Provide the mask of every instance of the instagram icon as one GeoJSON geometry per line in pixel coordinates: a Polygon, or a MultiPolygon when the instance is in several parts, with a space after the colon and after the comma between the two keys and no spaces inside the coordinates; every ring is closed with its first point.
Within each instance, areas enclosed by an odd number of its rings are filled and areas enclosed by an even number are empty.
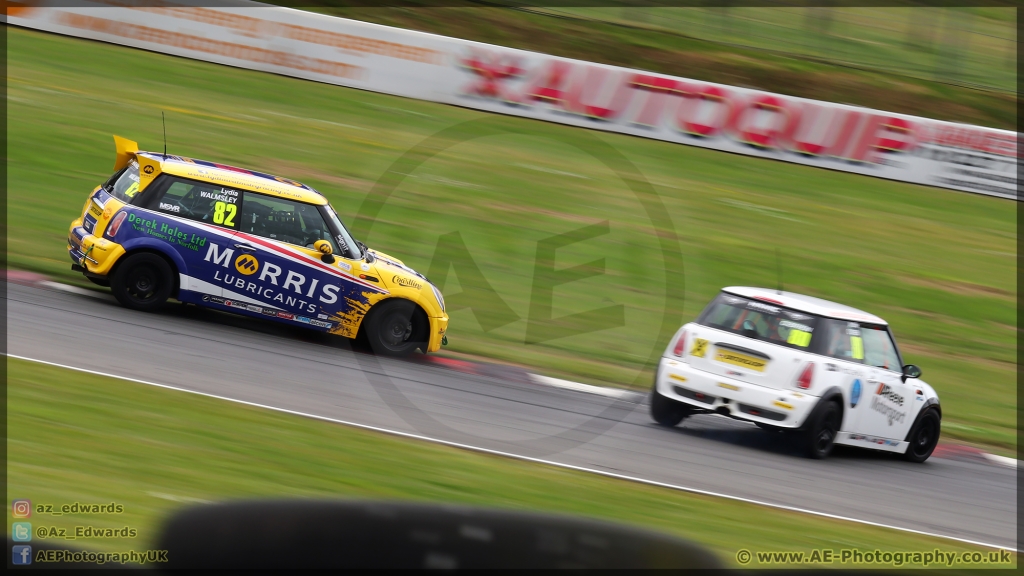
{"type": "Polygon", "coordinates": [[[22,499],[12,501],[12,516],[15,518],[27,518],[31,516],[31,504],[30,500],[22,499]]]}

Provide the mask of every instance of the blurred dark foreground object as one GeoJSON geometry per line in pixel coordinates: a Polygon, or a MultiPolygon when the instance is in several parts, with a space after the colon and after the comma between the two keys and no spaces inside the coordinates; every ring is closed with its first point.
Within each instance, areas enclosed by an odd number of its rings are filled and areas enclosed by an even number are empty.
{"type": "Polygon", "coordinates": [[[655,532],[582,518],[457,506],[411,503],[288,500],[270,500],[207,505],[185,509],[169,519],[155,548],[168,550],[169,563],[153,567],[159,569],[217,568],[254,569],[355,568],[721,568],[723,564],[709,551],[680,539],[655,532]]]}

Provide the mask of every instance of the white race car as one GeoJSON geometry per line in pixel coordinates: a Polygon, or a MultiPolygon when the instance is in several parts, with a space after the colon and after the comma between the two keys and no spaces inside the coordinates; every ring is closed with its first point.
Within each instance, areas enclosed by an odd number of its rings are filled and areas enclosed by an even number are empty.
{"type": "Polygon", "coordinates": [[[810,457],[825,458],[836,443],[899,453],[912,462],[925,462],[936,446],[940,432],[941,410],[935,390],[920,379],[921,371],[916,365],[905,365],[886,322],[878,317],[841,304],[794,293],[747,287],[726,287],[694,321],[683,326],[666,349],[660,362],[651,399],[651,415],[657,423],[671,428],[692,414],[715,413],[754,423],[765,429],[793,431],[810,457]]]}

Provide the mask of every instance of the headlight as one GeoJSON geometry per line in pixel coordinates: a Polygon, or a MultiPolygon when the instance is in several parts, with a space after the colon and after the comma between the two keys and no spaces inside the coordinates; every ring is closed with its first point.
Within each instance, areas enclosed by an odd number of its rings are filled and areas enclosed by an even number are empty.
{"type": "Polygon", "coordinates": [[[445,304],[443,296],[441,293],[441,291],[432,284],[430,285],[437,300],[443,312],[445,311],[445,304]]]}

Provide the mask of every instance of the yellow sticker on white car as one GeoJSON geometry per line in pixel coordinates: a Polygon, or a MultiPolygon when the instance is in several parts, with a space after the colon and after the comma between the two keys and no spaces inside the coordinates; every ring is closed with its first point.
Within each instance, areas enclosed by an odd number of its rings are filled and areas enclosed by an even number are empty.
{"type": "Polygon", "coordinates": [[[720,382],[718,382],[717,385],[719,387],[734,391],[739,391],[739,387],[734,385],[729,384],[720,382]]]}
{"type": "Polygon", "coordinates": [[[861,360],[864,358],[863,341],[861,337],[857,336],[850,337],[852,357],[855,359],[861,360]]]}
{"type": "Polygon", "coordinates": [[[791,329],[788,336],[787,341],[789,344],[801,347],[807,347],[809,344],[812,336],[811,332],[795,329],[791,329]]]}
{"type": "Polygon", "coordinates": [[[715,360],[724,363],[739,366],[760,372],[763,372],[767,364],[767,360],[728,350],[718,349],[715,355],[715,360]]]}
{"type": "Polygon", "coordinates": [[[692,356],[703,358],[705,355],[707,350],[708,340],[704,339],[696,338],[689,354],[692,356]]]}

